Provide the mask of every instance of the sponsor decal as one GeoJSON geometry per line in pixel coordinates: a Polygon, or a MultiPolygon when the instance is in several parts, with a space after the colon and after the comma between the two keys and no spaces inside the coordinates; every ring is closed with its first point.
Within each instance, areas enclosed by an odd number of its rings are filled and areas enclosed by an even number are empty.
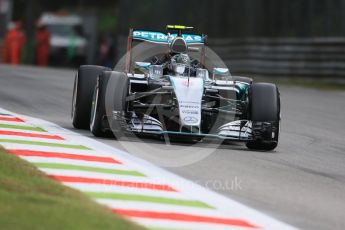
{"type": "MultiPolygon", "coordinates": [[[[176,34],[170,34],[170,36],[167,35],[167,34],[160,32],[143,31],[139,30],[135,30],[134,32],[133,30],[133,37],[134,39],[143,40],[154,42],[165,43],[170,43],[168,42],[172,40],[178,35],[176,34]]],[[[183,39],[187,42],[185,43],[203,43],[203,41],[202,36],[198,35],[190,34],[182,34],[183,39]]]]}
{"type": "MultiPolygon", "coordinates": [[[[182,101],[184,102],[180,102],[180,107],[181,113],[188,115],[199,115],[200,107],[199,105],[193,102],[187,101],[182,101]]],[[[190,117],[185,117],[183,120],[188,124],[194,123],[192,124],[199,123],[199,119],[195,118],[196,117],[192,117],[188,116],[190,117]]]]}
{"type": "Polygon", "coordinates": [[[190,84],[188,88],[185,86],[187,79],[171,77],[172,84],[174,87],[175,92],[178,102],[181,125],[192,126],[199,126],[201,119],[201,102],[203,91],[203,80],[200,78],[190,78],[189,81],[190,84]]]}
{"type": "Polygon", "coordinates": [[[198,121],[198,119],[194,117],[188,116],[186,118],[185,116],[183,120],[187,123],[197,123],[198,121]]]}

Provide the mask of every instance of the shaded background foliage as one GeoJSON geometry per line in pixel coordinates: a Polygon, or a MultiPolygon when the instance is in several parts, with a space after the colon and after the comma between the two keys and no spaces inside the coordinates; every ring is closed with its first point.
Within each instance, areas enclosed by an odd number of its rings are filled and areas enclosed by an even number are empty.
{"type": "MultiPolygon", "coordinates": [[[[14,4],[13,20],[23,20],[26,33],[29,38],[34,38],[35,24],[42,12],[64,10],[82,15],[86,21],[97,21],[95,28],[88,30],[90,40],[105,35],[112,37],[114,41],[114,52],[118,58],[123,54],[126,46],[126,36],[130,27],[151,30],[164,31],[167,24],[177,24],[190,25],[196,28],[196,33],[209,34],[209,44],[231,67],[233,72],[268,75],[287,75],[291,76],[302,75],[345,76],[345,0],[203,0],[61,0],[57,1],[35,0],[12,0],[14,4]]],[[[92,47],[89,51],[88,63],[97,63],[97,42],[90,42],[92,47]]],[[[87,28],[92,28],[85,23],[87,28]]],[[[28,61],[33,58],[28,56],[28,61]]],[[[29,43],[33,48],[33,42],[29,43]]],[[[27,52],[29,56],[33,52],[27,52]]]]}
{"type": "Polygon", "coordinates": [[[115,30],[117,24],[119,33],[127,33],[128,27],[163,29],[166,24],[186,24],[195,26],[198,30],[202,31],[214,37],[291,37],[334,36],[345,36],[345,0],[235,0],[219,0],[215,1],[201,0],[114,0],[79,0],[75,1],[65,0],[54,1],[38,0],[14,0],[14,18],[26,20],[28,30],[43,11],[55,11],[61,9],[67,9],[79,11],[96,12],[101,19],[100,30],[115,30]]]}
{"type": "Polygon", "coordinates": [[[323,36],[345,36],[345,1],[341,0],[243,0],[220,0],[214,1],[192,0],[187,1],[181,0],[170,1],[166,0],[155,1],[149,0],[132,0],[130,1],[119,1],[119,11],[120,31],[123,32],[130,26],[135,27],[163,28],[167,23],[188,24],[193,25],[200,30],[214,37],[286,37],[293,36],[300,37],[323,36]]]}

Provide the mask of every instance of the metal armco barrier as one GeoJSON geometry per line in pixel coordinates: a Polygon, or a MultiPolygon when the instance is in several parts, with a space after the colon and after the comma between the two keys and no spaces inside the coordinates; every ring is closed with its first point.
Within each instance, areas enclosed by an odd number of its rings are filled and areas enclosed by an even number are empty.
{"type": "MultiPolygon", "coordinates": [[[[345,77],[345,37],[329,37],[325,38],[319,37],[313,38],[227,38],[215,39],[209,38],[207,45],[220,56],[227,65],[233,75],[244,74],[263,76],[314,77],[345,77]]],[[[117,58],[121,57],[125,52],[126,38],[121,36],[118,40],[117,58]]]]}
{"type": "Polygon", "coordinates": [[[332,37],[324,38],[318,37],[316,38],[257,38],[235,39],[210,39],[208,44],[225,62],[229,66],[231,73],[242,74],[249,74],[279,76],[292,76],[329,77],[345,77],[345,37],[332,37]]]}

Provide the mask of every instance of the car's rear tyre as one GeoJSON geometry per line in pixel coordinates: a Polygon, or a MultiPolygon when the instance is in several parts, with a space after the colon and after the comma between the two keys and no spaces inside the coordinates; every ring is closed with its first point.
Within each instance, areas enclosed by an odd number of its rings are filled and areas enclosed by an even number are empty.
{"type": "Polygon", "coordinates": [[[247,148],[255,150],[263,150],[268,151],[272,150],[276,148],[278,144],[280,124],[280,97],[278,89],[275,84],[263,83],[254,83],[251,87],[249,93],[249,110],[250,118],[249,118],[252,122],[252,126],[253,136],[254,140],[246,143],[247,148]]]}
{"type": "Polygon", "coordinates": [[[91,110],[91,105],[94,88],[96,84],[96,78],[105,70],[109,70],[106,67],[89,65],[85,65],[80,67],[79,67],[78,71],[75,77],[74,87],[73,91],[72,110],[71,114],[72,118],[72,122],[74,127],[80,129],[89,129],[90,116],[91,110]]]}
{"type": "Polygon", "coordinates": [[[94,136],[99,137],[110,137],[112,134],[110,130],[109,121],[108,123],[108,118],[106,115],[105,100],[106,96],[107,84],[112,72],[110,71],[103,71],[101,75],[99,76],[98,76],[96,84],[93,95],[91,111],[90,122],[90,130],[93,134],[94,136]]]}

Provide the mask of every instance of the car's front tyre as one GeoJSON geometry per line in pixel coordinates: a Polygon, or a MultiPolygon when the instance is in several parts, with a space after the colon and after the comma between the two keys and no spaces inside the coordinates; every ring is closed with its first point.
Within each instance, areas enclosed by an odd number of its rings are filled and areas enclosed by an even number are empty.
{"type": "Polygon", "coordinates": [[[126,98],[128,94],[129,84],[128,77],[123,73],[116,72],[112,71],[103,71],[101,75],[97,79],[97,80],[93,95],[91,111],[90,122],[90,129],[93,134],[98,137],[108,137],[114,135],[116,139],[122,136],[123,126],[125,119],[124,117],[127,110],[127,105],[126,98]],[[119,116],[113,115],[115,114],[119,116]]]}
{"type": "Polygon", "coordinates": [[[110,127],[107,114],[106,111],[106,96],[107,86],[110,76],[111,78],[112,72],[110,71],[103,71],[101,75],[97,78],[96,86],[95,86],[93,95],[91,111],[90,120],[90,130],[93,134],[94,136],[99,137],[110,137],[111,135],[110,127]]]}
{"type": "Polygon", "coordinates": [[[246,143],[247,149],[269,151],[275,149],[278,144],[280,128],[280,97],[278,89],[276,85],[267,83],[254,83],[251,87],[249,93],[249,118],[252,122],[252,126],[253,140],[246,143]]]}

